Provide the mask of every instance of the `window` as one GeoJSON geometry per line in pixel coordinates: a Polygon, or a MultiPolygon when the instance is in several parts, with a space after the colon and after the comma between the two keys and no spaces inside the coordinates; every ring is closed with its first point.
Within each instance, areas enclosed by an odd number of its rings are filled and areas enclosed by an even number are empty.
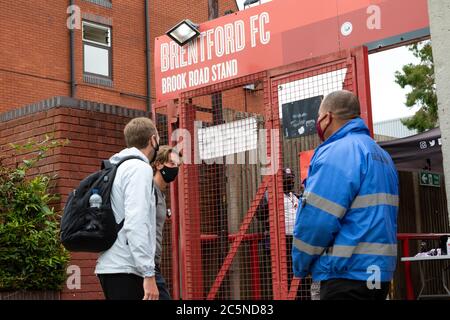
{"type": "Polygon", "coordinates": [[[112,78],[111,72],[112,68],[111,55],[111,28],[109,27],[87,22],[83,22],[83,28],[82,32],[83,36],[84,66],[84,73],[108,78],[112,78]]]}
{"type": "Polygon", "coordinates": [[[111,9],[112,7],[112,0],[83,0],[85,1],[96,4],[97,5],[107,8],[111,9]]]}

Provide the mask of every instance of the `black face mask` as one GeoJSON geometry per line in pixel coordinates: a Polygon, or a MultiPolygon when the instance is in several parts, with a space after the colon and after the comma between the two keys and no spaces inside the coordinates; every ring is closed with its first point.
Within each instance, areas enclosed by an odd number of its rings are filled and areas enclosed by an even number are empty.
{"type": "Polygon", "coordinates": [[[157,156],[157,154],[159,150],[159,145],[158,142],[155,148],[154,146],[154,154],[151,160],[150,159],[150,163],[153,163],[155,160],[157,156]]]}
{"type": "Polygon", "coordinates": [[[295,183],[294,182],[288,185],[288,189],[291,193],[293,191],[295,187],[295,183]]]}
{"type": "Polygon", "coordinates": [[[289,193],[293,191],[295,187],[295,182],[293,181],[284,181],[283,188],[284,193],[289,193]]]}
{"type": "Polygon", "coordinates": [[[164,166],[160,171],[164,181],[167,183],[169,183],[173,182],[176,178],[178,174],[179,169],[180,168],[176,167],[171,168],[164,166]]]}

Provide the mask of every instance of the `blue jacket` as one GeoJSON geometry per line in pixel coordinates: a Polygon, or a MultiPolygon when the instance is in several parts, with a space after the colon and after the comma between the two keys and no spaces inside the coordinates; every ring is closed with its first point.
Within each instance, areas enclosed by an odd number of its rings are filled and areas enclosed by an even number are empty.
{"type": "Polygon", "coordinates": [[[305,193],[296,215],[296,220],[294,229],[293,262],[294,275],[303,278],[311,273],[314,281],[320,281],[339,278],[366,281],[373,279],[381,281],[391,281],[396,267],[397,245],[398,183],[397,171],[390,157],[370,136],[369,131],[362,119],[358,118],[349,122],[317,148],[311,162],[305,188],[305,193]]]}

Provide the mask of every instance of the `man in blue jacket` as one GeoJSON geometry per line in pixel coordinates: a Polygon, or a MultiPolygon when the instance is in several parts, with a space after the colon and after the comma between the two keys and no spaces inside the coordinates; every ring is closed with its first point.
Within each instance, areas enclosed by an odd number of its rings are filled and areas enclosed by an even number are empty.
{"type": "Polygon", "coordinates": [[[356,96],[348,91],[337,91],[327,96],[321,104],[317,125],[318,134],[324,143],[318,147],[311,161],[303,198],[296,215],[296,221],[294,229],[293,266],[295,276],[303,278],[312,273],[313,281],[321,281],[321,300],[351,300],[355,299],[368,300],[386,299],[396,266],[397,248],[398,178],[396,169],[389,155],[377,145],[371,137],[368,129],[360,117],[360,105],[356,96]]]}

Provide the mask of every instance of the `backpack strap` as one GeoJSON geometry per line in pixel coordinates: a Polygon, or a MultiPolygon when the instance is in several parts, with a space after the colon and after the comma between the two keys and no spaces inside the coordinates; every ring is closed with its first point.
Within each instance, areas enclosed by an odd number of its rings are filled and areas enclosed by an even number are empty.
{"type": "Polygon", "coordinates": [[[153,186],[152,184],[153,191],[155,198],[155,207],[157,207],[158,203],[158,195],[155,187],[154,186],[154,180],[153,182],[153,186]]]}
{"type": "MultiPolygon", "coordinates": [[[[111,163],[110,160],[103,160],[101,164],[101,170],[107,169],[111,169],[114,165],[114,164],[111,163]]],[[[119,167],[122,163],[128,160],[135,159],[137,159],[143,161],[141,157],[135,156],[129,156],[124,158],[116,164],[115,165],[115,166],[119,167]]]]}
{"type": "Polygon", "coordinates": [[[112,167],[112,163],[108,160],[103,160],[101,164],[101,170],[108,169],[110,169],[112,167]]]}
{"type": "Polygon", "coordinates": [[[125,218],[118,224],[116,224],[116,227],[117,233],[121,230],[124,224],[125,218]]]}

